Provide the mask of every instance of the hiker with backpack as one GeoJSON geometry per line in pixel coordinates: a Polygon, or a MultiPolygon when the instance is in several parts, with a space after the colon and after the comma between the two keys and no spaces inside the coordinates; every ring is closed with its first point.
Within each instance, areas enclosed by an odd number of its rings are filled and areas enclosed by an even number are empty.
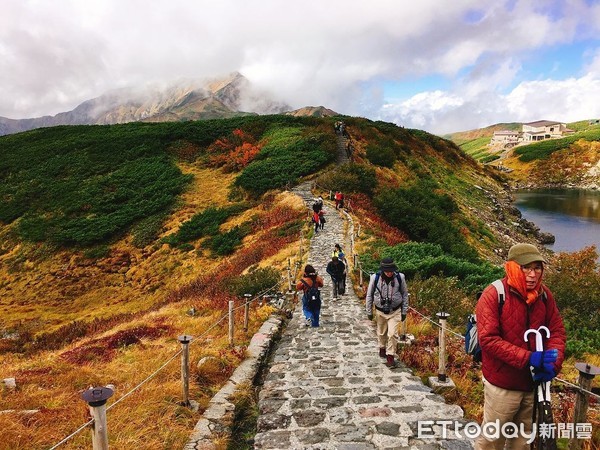
{"type": "Polygon", "coordinates": [[[346,270],[346,266],[343,262],[339,260],[338,256],[333,255],[331,259],[326,268],[326,272],[331,276],[333,287],[333,299],[336,300],[338,296],[343,294],[344,286],[343,287],[344,279],[344,275],[346,270]]]}
{"type": "Polygon", "coordinates": [[[379,349],[379,356],[386,359],[386,365],[394,368],[396,364],[394,357],[397,351],[397,331],[399,323],[405,321],[408,308],[408,291],[404,274],[399,272],[397,267],[391,258],[382,258],[380,265],[380,270],[371,276],[366,296],[366,310],[369,320],[373,320],[373,306],[375,311],[379,349]]]}
{"type": "Polygon", "coordinates": [[[346,281],[348,265],[347,259],[345,258],[345,254],[340,244],[336,243],[334,246],[334,250],[332,253],[332,257],[337,256],[340,261],[344,264],[345,268],[339,293],[342,295],[345,293],[346,281]]]}
{"type": "Polygon", "coordinates": [[[563,362],[566,343],[565,328],[552,293],[542,282],[545,259],[533,244],[519,243],[509,249],[507,261],[504,266],[506,275],[503,279],[495,282],[484,290],[476,305],[477,335],[481,351],[484,392],[484,407],[482,429],[488,423],[496,423],[501,427],[510,421],[525,431],[508,439],[502,435],[493,437],[482,434],[475,442],[475,449],[503,449],[505,444],[512,449],[524,450],[529,448],[527,441],[532,432],[532,417],[534,405],[534,387],[536,383],[550,381],[559,373],[563,362]],[[536,330],[543,325],[549,330],[549,337],[544,337],[543,347],[546,351],[537,351],[535,337],[531,336],[525,341],[525,332],[530,329],[536,330]]]}
{"type": "Polygon", "coordinates": [[[317,214],[322,210],[324,201],[322,197],[320,196],[313,200],[312,208],[313,212],[317,213],[317,214]]]}
{"type": "Polygon", "coordinates": [[[343,208],[344,202],[344,196],[342,192],[338,191],[337,190],[334,196],[336,210],[343,208]]]}
{"type": "Polygon", "coordinates": [[[319,276],[312,265],[306,265],[303,276],[296,285],[296,289],[303,292],[302,301],[304,315],[306,320],[305,324],[306,326],[319,327],[319,321],[321,305],[321,300],[319,287],[323,287],[324,283],[322,277],[319,276]]]}
{"type": "Polygon", "coordinates": [[[319,222],[318,223],[321,230],[325,229],[324,228],[324,224],[326,223],[325,215],[325,211],[322,209],[321,209],[318,214],[318,218],[319,222]]]}
{"type": "Polygon", "coordinates": [[[311,220],[314,225],[314,232],[317,233],[321,226],[320,220],[320,216],[318,212],[313,212],[311,219],[311,220]]]}

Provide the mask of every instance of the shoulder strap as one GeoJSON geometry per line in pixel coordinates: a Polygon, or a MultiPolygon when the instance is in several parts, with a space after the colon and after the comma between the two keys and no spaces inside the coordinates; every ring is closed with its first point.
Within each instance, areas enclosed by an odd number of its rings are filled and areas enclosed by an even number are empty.
{"type": "Polygon", "coordinates": [[[492,284],[496,289],[498,294],[498,301],[499,315],[503,314],[502,313],[502,311],[505,301],[505,289],[502,280],[498,279],[499,280],[495,280],[492,284]]]}
{"type": "MultiPolygon", "coordinates": [[[[374,281],[373,290],[371,293],[371,296],[373,296],[375,292],[376,289],[378,289],[378,283],[380,276],[380,272],[376,272],[374,281]]],[[[381,295],[381,290],[380,293],[381,295]]]]}

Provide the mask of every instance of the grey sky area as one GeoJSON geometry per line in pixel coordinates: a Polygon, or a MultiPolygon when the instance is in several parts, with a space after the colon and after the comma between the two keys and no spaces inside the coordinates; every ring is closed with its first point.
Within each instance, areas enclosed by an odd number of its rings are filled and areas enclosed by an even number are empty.
{"type": "Polygon", "coordinates": [[[238,70],[255,85],[295,108],[322,105],[345,114],[361,116],[440,133],[478,128],[498,122],[548,120],[574,121],[600,116],[600,1],[572,0],[556,1],[440,0],[375,0],[371,2],[351,0],[307,0],[300,2],[269,0],[220,0],[216,1],[170,0],[0,0],[0,116],[16,119],[58,114],[115,88],[173,83],[183,79],[215,78],[238,70]]]}

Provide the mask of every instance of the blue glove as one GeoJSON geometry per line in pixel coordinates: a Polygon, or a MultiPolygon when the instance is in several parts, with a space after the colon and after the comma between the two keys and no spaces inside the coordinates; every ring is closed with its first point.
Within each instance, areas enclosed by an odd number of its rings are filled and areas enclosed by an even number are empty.
{"type": "Polygon", "coordinates": [[[544,363],[542,369],[534,369],[533,374],[533,380],[537,382],[548,382],[552,380],[556,375],[553,363],[544,363]]]}
{"type": "Polygon", "coordinates": [[[542,368],[545,363],[552,363],[556,361],[558,357],[558,350],[554,349],[551,349],[546,351],[536,351],[531,353],[529,361],[531,366],[535,368],[542,368]]]}

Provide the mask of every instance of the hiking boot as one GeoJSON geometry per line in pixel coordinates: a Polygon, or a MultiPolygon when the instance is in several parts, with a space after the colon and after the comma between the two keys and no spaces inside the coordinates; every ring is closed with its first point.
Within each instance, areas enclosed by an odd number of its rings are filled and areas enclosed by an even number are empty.
{"type": "Polygon", "coordinates": [[[379,356],[382,358],[386,358],[386,349],[384,348],[379,348],[379,356]]]}
{"type": "Polygon", "coordinates": [[[392,368],[396,367],[396,363],[393,355],[386,355],[387,360],[386,361],[386,366],[390,368],[392,368]]]}

